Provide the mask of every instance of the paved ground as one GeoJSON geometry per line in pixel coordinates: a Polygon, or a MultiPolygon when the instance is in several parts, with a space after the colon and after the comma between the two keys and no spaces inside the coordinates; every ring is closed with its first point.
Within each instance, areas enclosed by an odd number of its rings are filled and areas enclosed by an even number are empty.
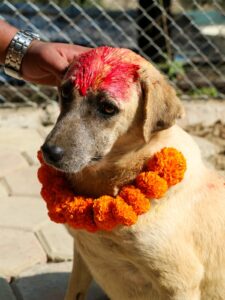
{"type": "MultiPolygon", "coordinates": [[[[27,109],[17,110],[0,110],[0,300],[62,300],[71,267],[72,249],[72,240],[62,225],[55,224],[49,221],[44,203],[39,196],[40,186],[37,180],[36,173],[38,166],[36,154],[46,135],[49,131],[57,113],[57,108],[53,106],[44,111],[27,109]]],[[[217,145],[201,138],[196,138],[203,150],[206,158],[222,151],[217,145]]],[[[217,107],[215,116],[211,123],[222,122],[225,110],[225,104],[223,104],[224,113],[217,107]]],[[[95,287],[91,290],[89,299],[101,299],[99,292],[95,287]]],[[[204,118],[200,116],[200,111],[197,107],[198,118],[196,122],[204,118]]],[[[193,125],[194,120],[187,119],[188,125],[193,125]]],[[[210,119],[212,115],[212,109],[210,109],[210,119]]]]}

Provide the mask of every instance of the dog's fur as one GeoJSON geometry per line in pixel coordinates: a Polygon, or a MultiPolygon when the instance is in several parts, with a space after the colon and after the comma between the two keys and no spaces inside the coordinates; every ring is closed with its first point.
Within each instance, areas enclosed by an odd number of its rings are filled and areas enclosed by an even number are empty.
{"type": "MultiPolygon", "coordinates": [[[[182,107],[173,89],[151,64],[131,52],[132,61],[136,57],[140,67],[138,80],[129,87],[129,101],[116,101],[112,99],[121,111],[108,120],[102,119],[94,113],[95,103],[90,110],[88,101],[95,102],[99,94],[90,90],[84,98],[68,84],[69,78],[62,85],[63,92],[69,101],[61,100],[61,113],[53,130],[47,138],[46,143],[57,145],[65,149],[65,155],[60,163],[53,165],[67,173],[68,177],[78,193],[89,195],[96,197],[105,194],[116,195],[120,187],[133,180],[142,168],[147,159],[164,147],[174,147],[183,153],[187,161],[187,170],[183,181],[170,189],[162,199],[152,201],[151,209],[139,218],[137,223],[130,227],[119,227],[110,232],[100,231],[94,234],[81,230],[68,229],[75,239],[73,270],[65,300],[84,300],[92,276],[112,300],[225,300],[225,191],[224,180],[212,171],[206,169],[202,162],[199,150],[192,138],[174,123],[183,113],[182,107]],[[94,162],[93,157],[102,159],[94,162]]],[[[107,92],[101,91],[108,98],[107,92]]]]}

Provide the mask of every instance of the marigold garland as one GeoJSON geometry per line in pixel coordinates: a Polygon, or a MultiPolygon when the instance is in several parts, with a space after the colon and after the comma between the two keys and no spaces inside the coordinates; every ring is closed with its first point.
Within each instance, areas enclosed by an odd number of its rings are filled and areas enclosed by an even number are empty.
{"type": "Polygon", "coordinates": [[[169,187],[178,183],[182,180],[184,175],[184,171],[186,170],[186,161],[182,153],[173,148],[164,148],[159,152],[157,153],[148,161],[147,166],[148,170],[154,172],[164,179],[165,179],[169,187]]]}
{"type": "Polygon", "coordinates": [[[150,209],[150,199],[158,199],[163,197],[169,187],[178,183],[182,180],[186,169],[186,161],[182,153],[173,148],[164,148],[155,154],[147,163],[146,170],[139,174],[133,184],[124,186],[116,197],[104,195],[96,199],[84,197],[85,196],[75,195],[68,182],[62,172],[56,170],[46,164],[43,159],[41,151],[38,152],[38,158],[41,164],[38,173],[38,178],[42,185],[41,194],[47,205],[48,213],[51,220],[58,223],[66,223],[76,229],[85,229],[90,232],[95,232],[98,230],[111,230],[119,225],[123,225],[130,226],[136,223],[138,216],[146,212],[150,209]]]}

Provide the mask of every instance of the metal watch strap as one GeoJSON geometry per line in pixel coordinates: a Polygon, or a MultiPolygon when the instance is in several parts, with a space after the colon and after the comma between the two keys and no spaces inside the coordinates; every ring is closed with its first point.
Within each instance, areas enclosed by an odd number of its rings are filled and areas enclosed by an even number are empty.
{"type": "Polygon", "coordinates": [[[6,74],[11,76],[17,79],[22,79],[22,78],[20,74],[21,64],[24,56],[31,43],[34,39],[36,39],[40,40],[40,39],[39,35],[29,31],[18,31],[10,43],[6,56],[4,67],[4,71],[6,74]]]}

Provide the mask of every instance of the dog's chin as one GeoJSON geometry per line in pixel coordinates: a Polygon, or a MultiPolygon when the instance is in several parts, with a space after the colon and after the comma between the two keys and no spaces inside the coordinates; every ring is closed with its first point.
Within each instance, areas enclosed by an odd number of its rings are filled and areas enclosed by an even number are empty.
{"type": "Polygon", "coordinates": [[[55,169],[58,171],[68,174],[75,174],[81,172],[83,169],[88,168],[93,168],[97,167],[98,163],[101,161],[102,157],[98,156],[99,157],[94,157],[86,161],[80,162],[75,162],[77,163],[71,162],[59,162],[55,163],[51,162],[46,159],[44,159],[46,164],[55,169]]]}

